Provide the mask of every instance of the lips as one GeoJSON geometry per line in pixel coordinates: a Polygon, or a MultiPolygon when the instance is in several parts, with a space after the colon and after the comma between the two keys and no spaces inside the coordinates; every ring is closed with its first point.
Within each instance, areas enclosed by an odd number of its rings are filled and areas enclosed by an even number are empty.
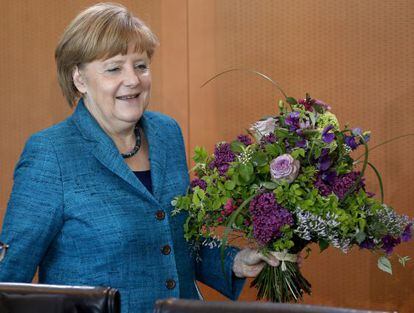
{"type": "Polygon", "coordinates": [[[136,93],[138,94],[125,95],[116,97],[116,99],[123,100],[128,100],[137,98],[140,94],[141,93],[136,93]]]}

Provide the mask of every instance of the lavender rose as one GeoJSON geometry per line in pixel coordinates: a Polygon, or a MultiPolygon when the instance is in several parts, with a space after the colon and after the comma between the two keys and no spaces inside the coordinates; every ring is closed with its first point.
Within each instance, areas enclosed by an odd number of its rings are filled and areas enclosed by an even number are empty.
{"type": "Polygon", "coordinates": [[[266,119],[258,121],[252,125],[250,129],[258,142],[261,138],[274,132],[276,125],[276,121],[274,118],[270,117],[266,119]]]}
{"type": "Polygon", "coordinates": [[[270,162],[270,171],[272,179],[276,181],[283,179],[289,183],[293,182],[296,178],[299,172],[300,166],[300,162],[294,159],[290,154],[284,154],[280,156],[270,162]]]}

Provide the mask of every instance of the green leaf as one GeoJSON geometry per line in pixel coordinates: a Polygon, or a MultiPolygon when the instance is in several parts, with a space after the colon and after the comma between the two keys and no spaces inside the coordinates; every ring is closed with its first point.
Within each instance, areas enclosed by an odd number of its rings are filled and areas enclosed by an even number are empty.
{"type": "Polygon", "coordinates": [[[289,134],[289,131],[286,129],[281,128],[277,128],[275,131],[275,135],[280,139],[286,138],[289,134]]]}
{"type": "Polygon", "coordinates": [[[273,182],[265,182],[261,184],[263,185],[262,186],[267,189],[269,190],[273,190],[277,188],[278,184],[273,182]]]}
{"type": "Polygon", "coordinates": [[[258,151],[252,156],[252,160],[251,160],[255,166],[263,166],[267,164],[267,157],[265,153],[260,151],[258,151]]]}
{"type": "Polygon", "coordinates": [[[208,156],[206,149],[203,147],[196,146],[194,151],[195,153],[194,157],[193,155],[193,160],[197,163],[205,163],[208,156]]]}
{"type": "Polygon", "coordinates": [[[298,148],[300,149],[296,149],[291,152],[291,156],[295,159],[298,159],[299,156],[304,157],[305,157],[305,150],[302,148],[298,148]]]}
{"type": "Polygon", "coordinates": [[[287,97],[286,100],[286,102],[292,105],[296,105],[297,104],[297,100],[295,98],[291,97],[287,97]]]}
{"type": "Polygon", "coordinates": [[[406,264],[410,259],[410,257],[406,256],[402,257],[399,257],[399,262],[404,268],[406,264]]]}
{"type": "Polygon", "coordinates": [[[254,172],[254,169],[252,164],[250,163],[246,163],[248,164],[240,164],[239,171],[241,177],[243,181],[247,183],[248,182],[250,181],[254,172]]]}
{"type": "Polygon", "coordinates": [[[244,148],[245,148],[244,144],[239,141],[233,141],[230,146],[231,150],[235,153],[239,153],[243,152],[244,148]]]}
{"type": "Polygon", "coordinates": [[[378,259],[378,263],[377,264],[379,269],[383,271],[392,275],[392,267],[391,263],[387,257],[383,256],[382,256],[378,259]]]}
{"type": "Polygon", "coordinates": [[[326,240],[320,239],[318,242],[320,250],[320,252],[321,252],[328,248],[329,247],[329,243],[326,240]]]}
{"type": "Polygon", "coordinates": [[[243,215],[239,214],[240,215],[237,215],[235,222],[236,226],[241,227],[243,225],[244,219],[243,215]]]}
{"type": "Polygon", "coordinates": [[[280,148],[277,144],[269,144],[265,146],[265,151],[273,157],[277,156],[281,154],[282,154],[282,150],[280,148]]]}
{"type": "Polygon", "coordinates": [[[224,185],[224,187],[228,190],[233,190],[235,187],[235,182],[231,180],[227,180],[224,185]]]}
{"type": "Polygon", "coordinates": [[[309,112],[308,114],[310,118],[312,125],[313,126],[317,125],[316,124],[316,117],[314,113],[313,112],[309,112]]]}
{"type": "Polygon", "coordinates": [[[361,231],[360,231],[356,234],[355,238],[358,243],[359,244],[360,244],[365,240],[366,236],[365,232],[361,231]]]}

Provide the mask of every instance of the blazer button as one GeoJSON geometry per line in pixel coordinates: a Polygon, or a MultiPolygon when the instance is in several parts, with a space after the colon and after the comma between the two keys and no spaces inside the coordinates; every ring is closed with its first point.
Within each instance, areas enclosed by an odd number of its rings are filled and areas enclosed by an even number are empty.
{"type": "Polygon", "coordinates": [[[174,289],[176,285],[176,284],[175,280],[171,279],[167,279],[169,280],[166,280],[166,287],[171,290],[172,289],[174,289]]]}
{"type": "Polygon", "coordinates": [[[171,248],[168,244],[164,246],[163,247],[161,250],[164,255],[169,255],[171,252],[171,248]]]}
{"type": "Polygon", "coordinates": [[[156,213],[156,218],[159,220],[163,220],[165,217],[165,212],[162,210],[158,210],[156,213]]]}

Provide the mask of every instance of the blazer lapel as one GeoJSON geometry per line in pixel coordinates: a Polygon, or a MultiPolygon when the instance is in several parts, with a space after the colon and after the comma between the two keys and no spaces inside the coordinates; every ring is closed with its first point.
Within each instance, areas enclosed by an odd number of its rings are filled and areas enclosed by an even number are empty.
{"type": "MultiPolygon", "coordinates": [[[[137,192],[153,201],[156,201],[154,197],[148,191],[143,184],[139,181],[123,159],[116,147],[113,141],[102,129],[86,108],[82,99],[78,103],[73,116],[74,121],[87,143],[91,148],[91,153],[106,167],[133,187],[137,192]]],[[[156,190],[154,180],[159,180],[154,175],[154,173],[151,173],[153,181],[153,189],[156,190]]],[[[150,157],[152,160],[152,154],[158,154],[150,149],[150,157]]],[[[149,127],[149,131],[153,133],[153,127],[149,127]]],[[[159,157],[155,156],[156,162],[159,162],[159,157]]],[[[154,132],[150,137],[156,137],[154,132]]]]}
{"type": "Polygon", "coordinates": [[[159,133],[160,125],[157,124],[148,114],[144,113],[140,121],[142,127],[143,127],[149,146],[149,155],[151,171],[151,176],[153,192],[154,197],[159,201],[161,199],[165,173],[164,173],[166,166],[166,157],[165,138],[161,137],[159,133]]]}

